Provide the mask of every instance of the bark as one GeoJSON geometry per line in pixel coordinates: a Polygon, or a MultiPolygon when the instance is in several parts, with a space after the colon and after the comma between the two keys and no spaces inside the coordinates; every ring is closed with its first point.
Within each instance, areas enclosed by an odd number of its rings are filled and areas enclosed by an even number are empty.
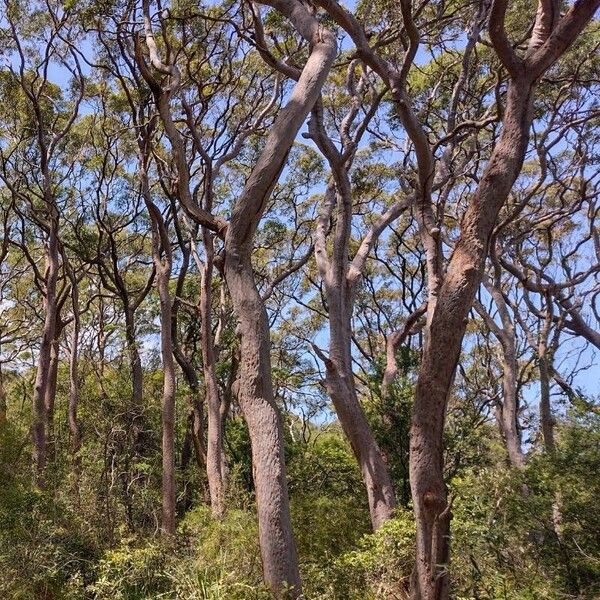
{"type": "Polygon", "coordinates": [[[325,360],[327,369],[326,386],[333,403],[344,433],[350,442],[354,454],[360,467],[367,494],[372,525],[374,530],[378,529],[382,524],[393,517],[396,504],[395,495],[387,464],[371,430],[357,396],[350,360],[347,350],[351,347],[349,341],[339,342],[334,327],[330,331],[331,338],[329,358],[325,360]]]}
{"type": "Polygon", "coordinates": [[[4,379],[2,369],[2,365],[0,362],[0,428],[7,420],[7,410],[6,395],[4,385],[4,379]]]}
{"type": "Polygon", "coordinates": [[[490,236],[498,215],[522,167],[532,120],[532,102],[535,82],[542,74],[568,47],[589,21],[599,4],[598,0],[583,0],[569,10],[543,44],[524,61],[517,57],[506,37],[503,26],[506,1],[500,0],[493,4],[490,19],[490,35],[497,53],[510,75],[502,133],[461,224],[461,235],[450,261],[431,320],[417,383],[411,431],[410,472],[414,508],[417,525],[417,550],[413,596],[422,600],[445,599],[448,595],[448,578],[446,566],[449,558],[449,533],[450,515],[443,473],[443,433],[446,405],[460,351],[468,313],[481,279],[490,236]]]}
{"type": "MultiPolygon", "coordinates": [[[[372,526],[376,530],[387,520],[393,517],[396,504],[395,495],[387,464],[371,430],[357,395],[352,367],[351,346],[351,321],[353,301],[353,290],[347,279],[347,268],[336,269],[341,261],[347,261],[346,254],[336,259],[335,255],[325,279],[325,286],[328,304],[330,340],[329,347],[329,357],[325,359],[326,371],[325,383],[345,435],[348,439],[361,470],[367,493],[372,526]]],[[[346,248],[349,235],[341,234],[345,239],[346,243],[336,238],[336,247],[341,247],[342,253],[346,248]]]]}
{"type": "Polygon", "coordinates": [[[135,324],[135,311],[130,307],[127,299],[123,297],[124,303],[125,327],[125,336],[131,374],[132,380],[132,423],[134,448],[139,452],[142,439],[143,427],[143,371],[138,347],[135,324]]]}
{"type": "Polygon", "coordinates": [[[516,355],[516,340],[514,324],[499,286],[499,272],[497,272],[497,281],[493,282],[485,280],[484,284],[496,304],[502,325],[500,328],[479,301],[475,301],[475,308],[482,317],[488,328],[498,341],[501,349],[502,383],[502,402],[496,413],[497,420],[504,440],[511,466],[521,469],[525,466],[525,459],[522,449],[518,423],[518,367],[516,355]]]}
{"type": "Polygon", "coordinates": [[[201,274],[199,307],[201,324],[201,341],[204,377],[206,389],[206,396],[208,420],[206,458],[206,469],[213,517],[221,518],[225,511],[225,495],[227,483],[227,474],[224,445],[224,431],[220,397],[216,373],[216,357],[212,332],[211,316],[212,308],[212,279],[214,252],[212,236],[207,229],[203,227],[203,237],[206,256],[204,267],[201,274]]]}
{"type": "Polygon", "coordinates": [[[490,234],[498,214],[522,166],[531,123],[531,97],[534,82],[559,58],[590,21],[599,4],[600,0],[581,0],[573,5],[554,27],[555,19],[554,5],[542,1],[536,20],[536,34],[525,61],[518,58],[504,31],[504,18],[507,0],[495,0],[492,4],[489,29],[494,49],[511,77],[509,85],[502,133],[461,225],[461,235],[443,280],[440,276],[440,247],[435,228],[427,230],[431,219],[430,194],[433,181],[433,159],[427,138],[410,106],[405,84],[406,78],[419,44],[419,34],[411,17],[410,2],[401,2],[401,9],[409,44],[400,69],[391,64],[372,47],[364,29],[355,17],[334,0],[318,0],[318,4],[352,37],[358,55],[388,84],[404,128],[414,145],[419,170],[418,211],[423,241],[427,256],[428,284],[428,315],[423,356],[417,385],[413,416],[411,443],[411,484],[417,527],[417,556],[413,580],[412,596],[423,600],[446,598],[448,594],[448,579],[444,566],[448,558],[449,512],[443,474],[442,438],[447,400],[465,329],[465,321],[481,277],[490,234]]]}
{"type": "Polygon", "coordinates": [[[399,348],[409,337],[420,329],[418,321],[427,312],[427,304],[424,303],[407,317],[403,327],[389,335],[386,344],[386,365],[383,376],[381,386],[381,394],[385,397],[388,393],[389,388],[395,380],[398,373],[398,366],[396,356],[399,348]]]}
{"type": "Polygon", "coordinates": [[[548,342],[552,321],[552,303],[549,296],[546,297],[546,318],[540,332],[539,341],[537,351],[540,382],[540,403],[539,408],[542,434],[546,452],[552,456],[555,452],[554,427],[554,421],[551,408],[550,387],[550,381],[552,370],[552,351],[548,346],[548,342]]]}
{"type": "Polygon", "coordinates": [[[33,398],[33,413],[34,417],[32,429],[33,447],[33,457],[35,468],[35,477],[37,485],[42,488],[45,486],[45,471],[47,460],[47,433],[48,421],[46,405],[48,387],[50,383],[50,372],[52,357],[52,348],[56,333],[57,321],[57,287],[59,264],[59,252],[57,232],[58,223],[52,218],[45,250],[45,290],[43,302],[44,321],[41,344],[37,364],[37,368],[33,398]]]}
{"type": "Polygon", "coordinates": [[[503,129],[474,197],[466,212],[461,225],[461,235],[451,259],[432,315],[417,382],[411,430],[410,459],[410,475],[414,508],[417,524],[416,590],[412,590],[414,597],[429,600],[446,598],[448,593],[448,578],[446,568],[449,555],[449,536],[450,514],[443,471],[443,431],[447,401],[460,351],[469,310],[481,281],[490,236],[501,206],[505,202],[523,163],[532,117],[532,81],[512,79],[509,84],[503,129]]]}
{"type": "MultiPolygon", "coordinates": [[[[519,280],[525,289],[544,295],[550,294],[564,313],[560,318],[565,327],[577,335],[582,337],[599,349],[600,349],[600,333],[588,325],[578,309],[569,298],[564,295],[564,288],[571,287],[583,279],[582,276],[579,281],[573,280],[562,283],[557,283],[548,274],[542,270],[537,271],[538,279],[543,279],[545,283],[534,281],[526,276],[524,272],[513,263],[505,258],[501,259],[502,266],[519,280]]],[[[554,321],[559,320],[559,316],[553,316],[554,321]]]]}
{"type": "MultiPolygon", "coordinates": [[[[314,109],[309,128],[310,134],[328,161],[331,169],[332,179],[326,190],[317,225],[315,245],[315,256],[325,291],[329,323],[329,358],[318,351],[326,367],[325,385],[345,435],[348,439],[360,468],[366,489],[372,526],[376,530],[386,521],[393,517],[396,501],[388,466],[370,427],[357,395],[352,366],[352,332],[351,323],[357,287],[370,249],[386,226],[402,211],[403,203],[397,203],[380,218],[364,238],[352,262],[348,259],[352,219],[352,191],[348,172],[359,140],[350,138],[348,133],[360,102],[353,80],[354,74],[351,64],[348,79],[349,92],[353,97],[353,106],[342,122],[341,129],[344,142],[342,152],[338,151],[327,134],[323,124],[322,109],[320,102],[314,109]],[[334,206],[337,208],[332,251],[328,253],[326,235],[334,206]]],[[[368,117],[357,130],[365,129],[369,121],[368,117]]]]}
{"type": "MultiPolygon", "coordinates": [[[[227,469],[224,444],[224,424],[227,412],[223,410],[224,398],[221,399],[216,372],[218,356],[215,346],[223,323],[220,319],[215,337],[212,331],[212,286],[214,263],[214,244],[213,237],[208,228],[202,226],[202,234],[206,260],[202,261],[192,245],[192,254],[200,272],[200,295],[197,309],[200,319],[201,349],[207,409],[207,441],[204,456],[212,515],[217,519],[222,518],[225,513],[225,497],[227,486],[227,469]]],[[[205,197],[205,210],[212,210],[212,194],[210,191],[205,197]]]]}
{"type": "Polygon", "coordinates": [[[239,199],[235,204],[225,238],[225,258],[224,269],[241,340],[239,402],[248,426],[251,442],[262,562],[265,581],[276,597],[301,597],[301,587],[297,556],[291,525],[283,446],[283,433],[281,417],[274,399],[271,370],[269,328],[266,308],[256,287],[251,259],[254,233],[298,131],[316,101],[336,54],[336,41],[332,33],[320,26],[316,20],[301,4],[294,1],[276,0],[270,4],[289,18],[302,36],[312,43],[311,52],[287,105],[281,110],[272,127],[264,147],[239,199]]]}
{"type": "Polygon", "coordinates": [[[259,535],[265,582],[270,586],[277,597],[285,597],[286,587],[292,587],[292,597],[300,596],[300,579],[296,551],[291,526],[283,444],[283,431],[280,413],[274,399],[271,375],[270,342],[267,313],[254,282],[252,266],[249,257],[244,258],[234,255],[231,248],[226,257],[226,275],[241,338],[241,349],[239,402],[249,429],[252,448],[252,458],[259,526],[259,535]]]}
{"type": "Polygon", "coordinates": [[[58,335],[59,337],[58,308],[56,308],[57,322],[55,337],[51,344],[50,359],[48,370],[48,379],[46,388],[44,394],[44,402],[46,414],[47,430],[47,449],[46,453],[48,462],[55,458],[56,446],[54,427],[54,420],[55,404],[57,389],[57,384],[60,349],[58,335]]]}
{"type": "Polygon", "coordinates": [[[68,413],[68,420],[71,437],[72,468],[73,486],[76,498],[79,498],[79,487],[81,475],[81,458],[80,454],[81,446],[81,432],[77,414],[79,402],[79,376],[78,372],[79,350],[80,319],[79,308],[79,299],[77,285],[72,279],[72,298],[74,315],[69,362],[69,390],[68,413]]]}
{"type": "Polygon", "coordinates": [[[176,383],[175,362],[173,350],[172,325],[173,318],[172,303],[169,287],[172,265],[172,256],[171,245],[166,224],[160,211],[152,201],[147,172],[147,158],[146,147],[141,143],[141,164],[140,169],[143,196],[151,219],[153,247],[153,257],[156,273],[156,281],[159,298],[161,331],[161,354],[163,370],[162,431],[162,533],[171,536],[175,534],[176,493],[175,482],[175,401],[176,383]]]}
{"type": "MultiPolygon", "coordinates": [[[[177,66],[164,64],[159,56],[153,33],[147,1],[143,5],[146,44],[153,67],[162,73],[170,76],[171,82],[167,88],[155,78],[149,70],[138,43],[136,46],[136,60],[153,93],[160,117],[172,147],[173,159],[178,174],[177,193],[180,203],[189,215],[197,222],[202,224],[203,236],[207,257],[207,261],[202,271],[200,306],[202,356],[208,412],[208,424],[206,456],[206,469],[210,492],[212,512],[215,517],[221,517],[224,513],[224,497],[226,485],[226,470],[223,435],[223,422],[221,415],[219,393],[215,369],[216,361],[211,326],[211,290],[214,253],[209,229],[221,234],[226,226],[225,221],[212,215],[211,211],[210,192],[205,200],[205,206],[199,207],[190,190],[190,175],[183,137],[177,128],[171,114],[170,101],[172,92],[178,87],[180,76],[177,66]]],[[[195,444],[198,451],[200,445],[199,439],[195,437],[195,444]]]]}
{"type": "Polygon", "coordinates": [[[188,415],[188,419],[190,423],[190,431],[196,459],[196,463],[201,471],[206,471],[206,450],[204,442],[204,432],[205,428],[204,423],[202,406],[197,402],[195,398],[190,398],[190,402],[192,409],[188,415]]]}
{"type": "Polygon", "coordinates": [[[161,61],[153,35],[147,3],[144,3],[145,39],[152,66],[170,78],[169,88],[164,90],[150,72],[142,55],[140,45],[136,43],[136,60],[155,97],[161,119],[172,146],[178,177],[178,192],[184,208],[199,224],[225,237],[224,271],[241,337],[240,380],[239,402],[248,426],[251,441],[262,561],[265,581],[276,597],[300,597],[301,589],[297,557],[291,526],[283,447],[283,435],[281,418],[274,398],[271,375],[269,330],[266,309],[256,287],[251,260],[254,235],[271,193],[283,169],[288,153],[301,126],[317,99],[337,52],[335,36],[321,26],[313,15],[298,0],[274,0],[267,3],[288,18],[297,30],[311,45],[311,52],[288,102],[274,122],[257,162],[247,180],[240,197],[233,206],[231,219],[228,224],[197,205],[190,196],[188,167],[182,139],[171,117],[168,103],[170,92],[178,86],[180,75],[176,65],[166,65],[161,61]]]}
{"type": "Polygon", "coordinates": [[[517,468],[523,468],[525,464],[525,458],[522,449],[518,425],[517,370],[517,366],[513,339],[513,341],[507,348],[502,350],[503,388],[503,401],[500,411],[501,427],[511,465],[517,468]]]}
{"type": "Polygon", "coordinates": [[[175,513],[176,503],[175,480],[175,366],[172,349],[171,328],[171,310],[172,304],[169,292],[169,282],[171,269],[170,258],[166,260],[160,260],[160,269],[157,265],[157,286],[159,294],[161,317],[161,351],[163,367],[162,436],[162,466],[163,470],[162,479],[162,531],[166,534],[171,535],[175,534],[175,513]]]}
{"type": "Polygon", "coordinates": [[[190,394],[188,395],[190,432],[198,467],[201,472],[206,471],[206,450],[204,442],[204,433],[205,429],[204,420],[203,400],[200,395],[199,382],[196,369],[179,344],[178,335],[178,313],[180,304],[179,300],[183,293],[185,278],[188,271],[190,253],[190,245],[184,241],[176,219],[174,224],[182,254],[182,264],[178,275],[173,304],[172,308],[171,333],[174,357],[180,368],[190,389],[190,394]]]}

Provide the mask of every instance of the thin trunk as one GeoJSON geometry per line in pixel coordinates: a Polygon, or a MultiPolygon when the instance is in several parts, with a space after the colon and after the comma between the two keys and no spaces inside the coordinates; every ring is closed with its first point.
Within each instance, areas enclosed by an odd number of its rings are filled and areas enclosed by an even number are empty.
{"type": "Polygon", "coordinates": [[[55,402],[56,400],[59,358],[60,349],[58,335],[59,337],[58,312],[57,308],[57,327],[56,336],[51,345],[50,359],[47,385],[44,395],[44,401],[47,423],[47,449],[46,454],[49,461],[54,460],[56,452],[56,445],[54,425],[55,402]]]}
{"type": "Polygon", "coordinates": [[[53,342],[55,338],[57,321],[57,286],[59,263],[59,257],[57,231],[57,222],[53,221],[50,227],[49,236],[45,250],[45,291],[43,303],[44,317],[44,323],[37,367],[33,398],[33,413],[34,417],[32,429],[33,447],[33,457],[36,475],[35,476],[38,487],[43,488],[45,484],[45,471],[47,460],[47,414],[46,405],[47,389],[49,384],[53,342]]]}
{"type": "Polygon", "coordinates": [[[0,426],[7,422],[7,410],[6,395],[4,385],[4,378],[2,370],[2,365],[0,361],[0,426]]]}
{"type": "Polygon", "coordinates": [[[426,312],[428,303],[424,303],[408,316],[402,328],[393,332],[388,336],[386,344],[386,364],[381,385],[381,394],[383,398],[388,395],[390,387],[396,379],[398,372],[398,367],[396,355],[401,345],[412,335],[418,332],[422,325],[418,324],[420,319],[426,312]]]}
{"type": "Polygon", "coordinates": [[[525,459],[522,449],[518,423],[518,398],[517,381],[518,367],[516,355],[516,342],[514,325],[509,313],[508,308],[499,286],[500,274],[497,270],[495,285],[484,279],[484,285],[494,300],[502,323],[502,328],[498,325],[482,304],[476,299],[474,306],[500,344],[502,355],[501,361],[503,393],[502,402],[495,411],[496,417],[507,451],[510,463],[515,468],[522,469],[525,465],[525,459]]]}
{"type": "Polygon", "coordinates": [[[388,467],[373,434],[357,396],[351,359],[351,328],[349,307],[341,305],[343,296],[339,291],[328,287],[328,300],[330,335],[329,357],[326,361],[326,386],[333,403],[344,433],[350,442],[354,454],[359,465],[366,488],[370,513],[373,529],[377,529],[386,521],[393,517],[396,501],[388,467]]]}
{"type": "MultiPolygon", "coordinates": [[[[553,304],[549,293],[546,298],[546,318],[540,333],[538,348],[538,363],[540,382],[540,401],[539,405],[541,428],[545,452],[554,460],[556,452],[556,444],[554,432],[555,422],[552,412],[550,389],[550,381],[553,371],[553,355],[559,340],[559,329],[553,343],[548,343],[553,320],[553,304]]],[[[572,577],[568,553],[564,545],[563,526],[563,499],[560,488],[558,486],[554,491],[554,499],[552,505],[552,526],[558,542],[570,578],[572,577]]]]}
{"type": "Polygon", "coordinates": [[[196,462],[201,472],[205,472],[207,458],[206,453],[206,449],[204,441],[204,434],[205,428],[203,414],[203,409],[202,405],[197,397],[197,393],[192,392],[192,395],[189,400],[191,409],[188,418],[190,425],[190,431],[196,458],[196,462]]]}
{"type": "Polygon", "coordinates": [[[362,269],[353,264],[352,276],[348,257],[351,235],[352,213],[352,190],[348,170],[351,160],[345,161],[328,136],[323,123],[321,106],[316,104],[309,127],[312,137],[326,157],[331,167],[332,179],[326,190],[317,226],[315,248],[317,264],[324,284],[329,318],[329,357],[320,356],[326,365],[325,383],[344,433],[350,442],[352,449],[361,471],[366,490],[373,529],[377,529],[387,520],[393,517],[396,501],[388,467],[367,420],[357,395],[352,366],[352,337],[351,322],[358,279],[362,274],[362,269]],[[325,235],[333,209],[334,203],[337,208],[332,251],[328,253],[325,235]]]}
{"type": "Polygon", "coordinates": [[[513,344],[503,348],[503,357],[502,361],[503,375],[503,400],[499,415],[501,428],[505,442],[511,466],[521,469],[525,466],[525,458],[522,450],[520,434],[518,428],[518,408],[517,385],[517,364],[513,344]]]}
{"type": "Polygon", "coordinates": [[[163,368],[162,431],[162,529],[163,533],[170,535],[175,534],[175,512],[176,504],[175,481],[175,390],[176,384],[171,331],[171,316],[172,304],[169,291],[170,263],[166,266],[157,264],[157,285],[159,293],[161,318],[161,349],[163,368]]]}
{"type": "Polygon", "coordinates": [[[552,415],[550,392],[550,381],[552,366],[552,360],[547,347],[547,341],[546,332],[543,332],[538,348],[538,359],[540,382],[540,406],[539,404],[541,427],[544,444],[546,452],[551,455],[555,453],[554,424],[554,419],[552,415]]]}
{"type": "Polygon", "coordinates": [[[133,441],[136,452],[140,450],[143,430],[143,373],[140,355],[138,349],[135,325],[135,314],[126,301],[124,308],[125,324],[125,336],[132,380],[132,419],[133,441]]]}
{"type": "Polygon", "coordinates": [[[175,228],[182,253],[182,264],[178,275],[175,292],[175,296],[172,307],[171,334],[174,357],[180,368],[190,389],[188,400],[190,411],[188,418],[190,425],[190,433],[194,448],[197,464],[201,472],[205,472],[206,466],[206,450],[204,442],[204,434],[205,428],[204,421],[203,400],[200,396],[198,376],[194,365],[181,348],[178,339],[178,321],[179,299],[183,294],[185,278],[187,274],[190,254],[190,246],[184,243],[177,220],[175,223],[175,228]]]}
{"type": "Polygon", "coordinates": [[[73,486],[76,498],[79,498],[79,487],[81,475],[81,458],[80,454],[81,446],[81,432],[77,415],[79,400],[79,380],[78,367],[80,322],[77,285],[73,282],[72,295],[74,315],[69,362],[69,389],[68,420],[71,437],[72,468],[73,486]]]}
{"type": "Polygon", "coordinates": [[[216,360],[212,330],[211,316],[212,310],[212,277],[214,249],[212,235],[203,227],[203,237],[206,256],[204,267],[201,274],[199,307],[201,324],[201,343],[208,418],[206,469],[210,494],[212,514],[217,518],[221,518],[225,511],[225,496],[227,481],[227,476],[224,446],[224,436],[220,397],[216,373],[216,360]]]}
{"type": "Polygon", "coordinates": [[[146,144],[140,143],[140,172],[143,196],[151,219],[153,247],[153,258],[156,274],[156,283],[160,302],[161,344],[161,352],[163,373],[162,423],[162,533],[171,536],[175,534],[176,522],[175,452],[175,407],[176,377],[173,338],[173,305],[169,287],[172,268],[172,258],[171,243],[164,219],[160,211],[152,201],[148,177],[147,164],[148,156],[146,144]]]}

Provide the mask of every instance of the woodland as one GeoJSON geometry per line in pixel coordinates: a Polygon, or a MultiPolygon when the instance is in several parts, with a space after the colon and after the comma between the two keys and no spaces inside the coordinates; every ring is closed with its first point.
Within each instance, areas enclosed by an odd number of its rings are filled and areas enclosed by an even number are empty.
{"type": "Polygon", "coordinates": [[[0,0],[0,598],[10,600],[269,600],[590,600],[600,598],[600,55],[599,0],[354,0],[28,0],[0,0]]]}

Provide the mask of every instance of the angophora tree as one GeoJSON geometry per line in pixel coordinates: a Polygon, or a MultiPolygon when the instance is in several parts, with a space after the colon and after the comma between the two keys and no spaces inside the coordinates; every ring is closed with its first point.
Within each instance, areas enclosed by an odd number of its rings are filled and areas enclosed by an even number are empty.
{"type": "Polygon", "coordinates": [[[542,76],[564,53],[591,20],[599,4],[598,0],[582,0],[576,3],[561,17],[559,2],[540,0],[525,55],[508,39],[505,29],[508,0],[497,0],[491,3],[488,28],[493,48],[509,76],[503,104],[502,131],[461,221],[459,237],[448,263],[444,269],[440,229],[433,210],[432,191],[435,182],[443,177],[443,161],[436,166],[431,145],[411,102],[406,81],[420,44],[420,32],[415,18],[419,11],[407,0],[400,3],[405,40],[403,61],[398,68],[385,57],[378,45],[371,45],[370,37],[355,16],[333,0],[321,0],[317,3],[348,33],[355,45],[358,56],[378,74],[389,88],[398,117],[413,145],[417,165],[416,188],[416,212],[427,257],[428,303],[423,352],[416,389],[411,432],[410,463],[411,489],[417,526],[417,551],[412,590],[413,597],[425,600],[447,597],[449,580],[446,567],[449,555],[450,508],[443,474],[443,435],[446,406],[464,335],[467,316],[481,281],[491,233],[499,213],[521,171],[534,117],[533,104],[537,84],[542,76]]]}
{"type": "MultiPolygon", "coordinates": [[[[199,224],[224,237],[224,272],[237,322],[240,339],[240,383],[238,397],[250,433],[259,527],[259,534],[265,581],[277,596],[301,596],[301,588],[297,557],[291,526],[283,447],[283,432],[280,414],[274,400],[270,360],[269,327],[265,305],[257,289],[251,260],[254,234],[298,132],[317,99],[337,52],[337,46],[333,33],[322,27],[306,7],[295,0],[276,0],[271,5],[289,19],[297,31],[310,45],[310,53],[286,104],[278,113],[256,162],[246,180],[243,191],[232,208],[230,220],[226,222],[216,217],[197,204],[181,184],[178,190],[182,205],[199,224]]],[[[157,107],[173,150],[180,184],[185,182],[187,167],[179,133],[175,129],[168,106],[169,96],[156,91],[157,107]]],[[[151,65],[170,80],[169,94],[177,89],[180,77],[177,65],[162,62],[152,33],[150,17],[145,13],[145,39],[151,65]]]]}

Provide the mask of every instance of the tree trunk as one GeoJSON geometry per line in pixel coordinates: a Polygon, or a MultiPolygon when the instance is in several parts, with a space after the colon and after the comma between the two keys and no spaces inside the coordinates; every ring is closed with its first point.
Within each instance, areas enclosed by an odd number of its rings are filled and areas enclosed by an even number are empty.
{"type": "Polygon", "coordinates": [[[522,450],[518,424],[517,371],[517,365],[514,348],[514,336],[511,344],[505,348],[503,344],[503,357],[502,361],[503,375],[503,400],[499,415],[501,428],[505,442],[511,466],[521,469],[525,466],[525,458],[522,450]]]}
{"type": "Polygon", "coordinates": [[[33,424],[32,429],[33,449],[33,457],[36,473],[35,477],[38,487],[43,488],[45,484],[45,471],[47,460],[47,425],[48,421],[46,406],[47,392],[50,380],[50,373],[52,357],[52,348],[55,338],[57,322],[57,285],[59,265],[59,257],[57,231],[58,224],[54,220],[50,227],[49,236],[45,250],[45,293],[43,302],[44,318],[44,323],[37,367],[33,398],[33,424]]]}
{"type": "Polygon", "coordinates": [[[507,93],[507,102],[501,135],[461,224],[461,235],[448,266],[432,316],[428,321],[428,329],[416,387],[411,430],[410,459],[410,474],[413,502],[417,525],[416,588],[412,590],[413,597],[422,600],[439,600],[447,598],[449,580],[446,569],[449,557],[449,535],[450,515],[443,469],[443,435],[446,406],[465,331],[467,316],[481,281],[491,233],[500,209],[506,200],[521,169],[528,141],[532,117],[532,96],[533,84],[529,80],[511,79],[507,93]]]}
{"type": "Polygon", "coordinates": [[[279,113],[270,130],[262,150],[245,184],[244,189],[234,205],[225,236],[225,274],[241,339],[239,402],[248,426],[251,443],[264,580],[277,598],[298,598],[302,595],[297,555],[291,526],[283,444],[283,431],[280,413],[275,403],[272,382],[268,317],[264,303],[256,287],[251,259],[255,231],[265,210],[270,195],[279,178],[297,134],[317,99],[337,53],[336,39],[332,32],[322,27],[302,3],[292,0],[274,0],[268,3],[289,18],[302,36],[311,44],[310,54],[286,105],[279,113]]]}
{"type": "Polygon", "coordinates": [[[147,164],[148,156],[145,145],[140,144],[140,172],[143,196],[151,219],[153,248],[153,258],[156,274],[156,282],[159,298],[160,310],[161,352],[163,373],[162,423],[162,533],[169,536],[174,535],[176,526],[175,449],[175,404],[176,380],[173,335],[173,306],[169,288],[172,266],[172,256],[171,245],[166,224],[160,211],[152,201],[148,177],[147,164]]]}
{"type": "Polygon", "coordinates": [[[326,361],[326,386],[333,403],[344,433],[350,442],[354,454],[359,465],[366,488],[372,525],[375,531],[386,521],[393,517],[396,501],[388,467],[372,432],[358,398],[356,391],[351,359],[351,334],[350,309],[344,305],[341,290],[326,286],[328,302],[330,333],[329,357],[326,361]]]}
{"type": "Polygon", "coordinates": [[[395,506],[395,496],[387,464],[371,430],[357,395],[352,366],[352,338],[351,321],[355,295],[362,268],[352,263],[352,269],[348,258],[351,235],[352,213],[352,190],[348,170],[351,161],[345,161],[328,136],[323,125],[321,107],[316,105],[309,127],[311,136],[326,157],[331,167],[332,179],[325,192],[323,204],[317,225],[315,245],[316,262],[324,284],[327,301],[330,340],[328,357],[321,356],[326,366],[325,383],[344,433],[348,439],[360,468],[367,491],[368,502],[373,529],[377,529],[387,520],[392,518],[395,506]],[[325,235],[335,202],[337,208],[332,251],[328,253],[325,235]]]}
{"type": "Polygon", "coordinates": [[[57,323],[55,337],[51,345],[50,359],[47,385],[44,395],[44,401],[47,423],[47,449],[46,454],[49,461],[54,460],[56,451],[56,444],[54,426],[54,420],[55,404],[57,389],[57,384],[59,360],[59,353],[60,349],[58,336],[60,335],[58,331],[59,327],[58,322],[58,308],[57,311],[57,323]]]}
{"type": "Polygon", "coordinates": [[[271,374],[270,343],[267,313],[254,282],[252,266],[249,255],[241,256],[231,244],[226,245],[225,274],[238,324],[238,332],[241,337],[240,379],[239,402],[248,426],[252,449],[252,458],[259,526],[259,536],[264,577],[266,583],[278,598],[301,596],[300,579],[296,549],[291,525],[283,443],[284,438],[281,417],[274,398],[271,374]]]}
{"type": "Polygon", "coordinates": [[[538,346],[538,358],[540,381],[540,402],[539,406],[541,427],[545,450],[549,454],[553,455],[555,451],[554,428],[554,419],[552,415],[550,392],[550,375],[552,367],[552,360],[548,351],[546,339],[542,338],[538,346]]]}
{"type": "Polygon", "coordinates": [[[167,264],[157,264],[157,284],[160,302],[161,324],[161,349],[163,369],[162,429],[162,518],[162,532],[172,536],[175,532],[175,514],[176,504],[175,481],[175,390],[176,384],[175,367],[171,334],[171,316],[172,304],[169,291],[169,283],[171,268],[169,259],[167,264]]]}
{"type": "Polygon", "coordinates": [[[521,442],[518,425],[518,404],[517,381],[518,367],[516,355],[516,342],[514,324],[509,313],[508,308],[500,287],[500,271],[496,260],[496,281],[493,283],[485,279],[484,284],[496,304],[502,324],[502,328],[498,325],[482,304],[476,299],[475,308],[499,343],[502,351],[501,365],[503,375],[502,379],[503,391],[502,403],[498,406],[495,412],[500,431],[504,440],[510,462],[513,467],[521,469],[525,466],[525,458],[522,451],[521,442]]]}
{"type": "Polygon", "coordinates": [[[0,426],[7,422],[7,409],[6,396],[3,379],[4,381],[2,370],[2,365],[0,362],[0,426]]]}
{"type": "Polygon", "coordinates": [[[125,335],[132,380],[132,423],[134,448],[138,452],[141,441],[143,426],[143,373],[136,335],[135,322],[135,312],[125,303],[124,311],[125,315],[125,335]]]}
{"type": "Polygon", "coordinates": [[[190,422],[190,430],[197,464],[200,470],[204,472],[206,468],[206,450],[204,442],[204,430],[205,430],[202,405],[197,397],[197,392],[192,391],[192,396],[189,400],[191,409],[188,418],[190,422]]]}
{"type": "Polygon", "coordinates": [[[73,284],[73,305],[74,315],[69,362],[69,389],[68,420],[71,437],[72,468],[73,488],[76,498],[79,499],[79,487],[81,475],[81,458],[80,454],[81,446],[81,432],[77,415],[79,400],[78,349],[80,328],[80,321],[78,303],[78,295],[75,281],[73,284]]]}
{"type": "Polygon", "coordinates": [[[221,404],[216,373],[216,360],[212,330],[211,316],[212,310],[212,277],[214,249],[212,235],[203,227],[203,235],[206,258],[201,275],[200,294],[201,343],[207,407],[208,421],[206,459],[206,468],[211,504],[212,513],[214,517],[221,518],[225,511],[225,498],[227,473],[225,460],[223,423],[221,411],[221,404]]]}

